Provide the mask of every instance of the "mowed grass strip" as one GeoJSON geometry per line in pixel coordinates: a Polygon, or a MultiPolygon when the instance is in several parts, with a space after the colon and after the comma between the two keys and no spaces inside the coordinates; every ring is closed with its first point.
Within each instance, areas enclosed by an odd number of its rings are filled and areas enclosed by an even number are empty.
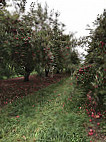
{"type": "Polygon", "coordinates": [[[24,142],[24,141],[29,142],[78,142],[89,142],[89,138],[85,135],[87,135],[84,127],[84,124],[88,122],[88,118],[83,109],[79,109],[80,105],[83,100],[81,92],[74,87],[74,80],[71,79],[73,78],[66,78],[55,84],[53,84],[41,90],[21,99],[21,98],[11,104],[8,105],[1,109],[0,116],[0,142],[15,142],[19,141],[24,142]]]}

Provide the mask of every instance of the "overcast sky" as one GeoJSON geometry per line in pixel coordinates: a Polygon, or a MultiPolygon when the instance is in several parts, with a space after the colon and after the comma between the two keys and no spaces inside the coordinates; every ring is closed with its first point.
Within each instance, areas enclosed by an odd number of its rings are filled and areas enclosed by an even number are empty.
{"type": "MultiPolygon", "coordinates": [[[[77,32],[76,37],[84,36],[88,35],[89,32],[85,30],[88,27],[85,25],[90,24],[88,25],[92,26],[92,22],[94,22],[94,19],[95,21],[98,14],[102,14],[104,9],[106,9],[106,0],[38,0],[42,5],[43,7],[46,1],[49,7],[49,10],[55,9],[53,10],[57,11],[57,9],[60,13],[60,19],[59,17],[60,22],[63,22],[66,26],[66,33],[73,32],[77,32]]],[[[36,0],[31,0],[27,0],[27,9],[32,1],[34,2],[35,1],[36,3],[36,0]]]]}

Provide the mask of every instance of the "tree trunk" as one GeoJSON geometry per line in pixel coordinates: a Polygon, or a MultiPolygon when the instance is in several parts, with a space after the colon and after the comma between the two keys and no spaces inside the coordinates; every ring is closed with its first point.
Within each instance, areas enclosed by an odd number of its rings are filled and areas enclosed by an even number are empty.
{"type": "Polygon", "coordinates": [[[30,73],[26,73],[24,77],[24,82],[25,82],[29,81],[29,77],[30,73]]]}
{"type": "Polygon", "coordinates": [[[59,70],[57,68],[56,74],[60,74],[59,70]]]}
{"type": "Polygon", "coordinates": [[[45,77],[48,77],[49,71],[48,69],[45,69],[45,77]]]}

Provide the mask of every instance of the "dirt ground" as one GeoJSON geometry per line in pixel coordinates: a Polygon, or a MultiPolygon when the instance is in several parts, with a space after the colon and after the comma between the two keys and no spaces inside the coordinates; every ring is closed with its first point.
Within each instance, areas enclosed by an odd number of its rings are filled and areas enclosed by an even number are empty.
{"type": "Polygon", "coordinates": [[[20,97],[27,96],[28,94],[33,92],[36,91],[40,90],[42,88],[46,87],[51,84],[55,83],[59,81],[64,77],[66,76],[63,74],[57,74],[52,77],[54,78],[48,77],[40,77],[36,75],[34,75],[30,76],[29,81],[27,82],[22,81],[25,79],[23,77],[19,77],[11,79],[4,80],[0,80],[0,107],[1,107],[9,103],[11,103],[15,100],[20,97]]]}

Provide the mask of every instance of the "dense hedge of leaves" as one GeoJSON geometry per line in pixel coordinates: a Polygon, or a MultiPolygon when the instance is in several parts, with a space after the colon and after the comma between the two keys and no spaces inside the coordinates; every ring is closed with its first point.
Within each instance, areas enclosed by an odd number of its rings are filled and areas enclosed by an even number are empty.
{"type": "Polygon", "coordinates": [[[106,80],[106,61],[105,63],[106,57],[106,13],[104,10],[104,12],[101,16],[97,18],[96,24],[98,24],[97,28],[95,30],[91,36],[90,37],[91,39],[89,43],[88,41],[89,46],[88,53],[86,56],[85,62],[83,66],[79,69],[77,71],[76,75],[77,83],[80,84],[85,90],[87,94],[90,90],[92,92],[92,96],[98,105],[97,105],[99,109],[103,109],[101,107],[101,105],[104,109],[106,105],[105,86],[106,80]]]}

